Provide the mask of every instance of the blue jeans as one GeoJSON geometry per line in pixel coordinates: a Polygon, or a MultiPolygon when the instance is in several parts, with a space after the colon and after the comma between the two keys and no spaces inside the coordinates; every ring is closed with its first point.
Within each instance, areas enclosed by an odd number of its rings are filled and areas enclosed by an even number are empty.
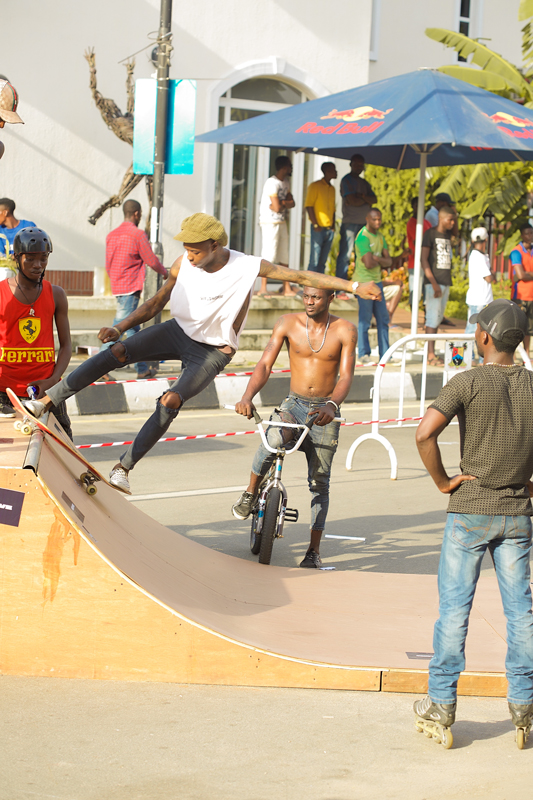
{"type": "Polygon", "coordinates": [[[341,223],[339,249],[336,265],[336,277],[346,280],[348,280],[348,268],[354,247],[354,242],[356,237],[360,230],[364,227],[364,223],[360,224],[354,223],[341,223]]]}
{"type": "Polygon", "coordinates": [[[311,249],[308,270],[324,274],[324,272],[334,236],[334,229],[321,228],[317,231],[311,225],[311,249]]]}
{"type": "Polygon", "coordinates": [[[489,549],[495,569],[507,624],[507,644],[506,669],[508,684],[508,701],[519,704],[533,703],[533,626],[530,566],[530,553],[532,541],[532,526],[530,516],[495,516],[458,514],[448,513],[438,571],[439,599],[439,618],[434,629],[434,655],[429,666],[429,695],[434,702],[448,704],[456,700],[458,678],[465,665],[464,649],[470,613],[484,553],[489,549]]]}
{"type": "MultiPolygon", "coordinates": [[[[137,309],[141,298],[135,294],[131,295],[122,295],[116,296],[117,306],[116,313],[112,325],[114,326],[126,318],[130,314],[137,309]]],[[[141,361],[136,364],[137,373],[141,374],[147,371],[147,364],[141,361]]],[[[140,331],[140,324],[129,329],[125,334],[126,339],[140,331]]],[[[103,344],[101,349],[111,347],[115,342],[103,344]]]]}
{"type": "Polygon", "coordinates": [[[481,306],[468,306],[468,311],[467,324],[465,328],[464,334],[475,333],[477,327],[477,323],[470,323],[469,320],[472,315],[477,314],[482,310],[484,306],[480,305],[481,306]]]}
{"type": "MultiPolygon", "coordinates": [[[[360,357],[369,356],[371,352],[368,333],[373,315],[376,320],[378,338],[379,356],[382,357],[389,347],[389,315],[383,295],[381,300],[370,300],[357,297],[359,308],[358,335],[358,351],[360,357]]],[[[383,286],[382,282],[377,282],[378,285],[383,292],[383,286]]]]}
{"type": "MultiPolygon", "coordinates": [[[[311,530],[324,531],[329,505],[329,490],[331,466],[338,444],[340,423],[332,422],[325,426],[312,426],[300,449],[306,454],[308,466],[308,484],[311,495],[311,530]]],[[[281,405],[280,409],[287,411],[295,418],[297,424],[304,424],[308,421],[310,412],[327,403],[327,398],[306,398],[291,392],[281,405]]],[[[261,442],[253,460],[252,472],[256,475],[264,476],[275,459],[275,455],[269,452],[261,442]]],[[[281,446],[280,427],[267,428],[267,439],[272,448],[281,446]]],[[[289,442],[288,449],[293,446],[289,442]]]]}
{"type": "MultiPolygon", "coordinates": [[[[232,355],[224,353],[216,347],[192,340],[181,328],[175,319],[148,327],[123,342],[126,352],[126,363],[142,363],[142,359],[155,360],[182,360],[182,373],[167,391],[179,394],[183,404],[206,388],[231,360],[232,355]]],[[[80,391],[106,373],[124,364],[107,347],[84,362],[64,379],[46,392],[55,405],[80,391]]],[[[129,470],[151,449],[164,434],[180,410],[168,408],[157,399],[155,411],[145,423],[126,452],[120,456],[120,463],[129,470]]]]}

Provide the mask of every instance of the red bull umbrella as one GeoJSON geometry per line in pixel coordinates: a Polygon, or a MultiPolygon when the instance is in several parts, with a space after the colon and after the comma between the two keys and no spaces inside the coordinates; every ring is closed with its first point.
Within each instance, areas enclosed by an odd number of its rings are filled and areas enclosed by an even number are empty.
{"type": "Polygon", "coordinates": [[[420,167],[420,153],[426,153],[427,166],[526,160],[533,159],[533,111],[479,88],[434,70],[422,69],[417,71],[328,96],[256,117],[197,136],[195,141],[253,145],[311,152],[330,157],[347,158],[354,152],[361,153],[369,163],[400,169],[420,167]]]}
{"type": "MultiPolygon", "coordinates": [[[[195,141],[282,148],[347,159],[355,152],[363,155],[367,163],[399,169],[420,168],[421,174],[415,254],[415,296],[420,286],[420,260],[425,190],[425,167],[432,166],[533,160],[533,110],[434,70],[423,69],[269,113],[197,136],[195,141]]],[[[416,303],[410,332],[417,333],[416,303]]]]}

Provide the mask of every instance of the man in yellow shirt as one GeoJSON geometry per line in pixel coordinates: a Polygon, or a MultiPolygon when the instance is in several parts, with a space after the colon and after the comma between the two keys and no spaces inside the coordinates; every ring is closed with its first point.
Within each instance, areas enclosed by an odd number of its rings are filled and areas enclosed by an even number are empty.
{"type": "Polygon", "coordinates": [[[324,177],[320,180],[311,183],[308,188],[305,203],[305,207],[311,223],[311,250],[308,270],[324,274],[327,260],[331,247],[335,230],[335,188],[331,185],[331,181],[338,176],[334,162],[324,162],[321,167],[324,177]]]}

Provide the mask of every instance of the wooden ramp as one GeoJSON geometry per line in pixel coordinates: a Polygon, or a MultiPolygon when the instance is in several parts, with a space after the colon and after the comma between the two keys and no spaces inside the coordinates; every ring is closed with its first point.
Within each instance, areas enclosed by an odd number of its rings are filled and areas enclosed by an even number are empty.
{"type": "MultiPolygon", "coordinates": [[[[88,496],[78,482],[79,463],[48,436],[43,439],[37,472],[22,467],[29,439],[13,430],[12,421],[0,422],[0,488],[24,494],[19,526],[0,524],[0,674],[218,684],[425,692],[433,626],[437,613],[436,576],[347,571],[315,572],[266,566],[221,554],[179,535],[151,519],[114,490],[100,483],[96,497],[88,496]]],[[[467,644],[467,672],[461,677],[460,690],[463,694],[504,696],[505,625],[495,578],[480,579],[467,644]]]]}

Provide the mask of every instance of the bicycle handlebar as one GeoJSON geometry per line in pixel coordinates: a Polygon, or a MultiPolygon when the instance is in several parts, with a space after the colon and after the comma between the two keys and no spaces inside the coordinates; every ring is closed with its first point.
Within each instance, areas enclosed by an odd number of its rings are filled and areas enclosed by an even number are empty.
{"type": "MultiPolygon", "coordinates": [[[[269,452],[276,454],[280,448],[272,448],[266,438],[265,427],[274,426],[284,428],[303,429],[301,434],[293,447],[289,450],[284,450],[286,456],[298,450],[314,424],[314,420],[310,420],[309,422],[302,424],[287,423],[274,420],[263,420],[255,407],[252,412],[255,423],[256,422],[263,444],[269,452]]],[[[235,405],[224,404],[224,408],[230,410],[235,410],[235,405]]],[[[345,421],[344,418],[337,417],[334,421],[345,421]]]]}

